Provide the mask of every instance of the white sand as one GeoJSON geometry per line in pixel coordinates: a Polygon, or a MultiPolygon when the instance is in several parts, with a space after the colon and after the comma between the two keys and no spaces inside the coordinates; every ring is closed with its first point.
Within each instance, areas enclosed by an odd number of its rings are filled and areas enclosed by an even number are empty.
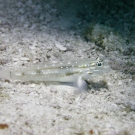
{"type": "Polygon", "coordinates": [[[105,55],[104,51],[97,51],[97,47],[94,43],[85,41],[81,33],[83,28],[84,22],[80,18],[76,16],[76,12],[77,8],[74,8],[74,3],[70,4],[66,1],[62,3],[50,2],[42,2],[44,1],[21,0],[17,1],[13,0],[0,0],[0,61],[1,67],[10,67],[14,68],[19,67],[27,67],[34,63],[40,62],[61,61],[66,61],[76,59],[81,59],[100,56],[110,61],[110,65],[114,68],[112,71],[98,78],[90,78],[93,83],[88,93],[82,93],[79,95],[74,95],[74,87],[63,85],[48,84],[41,82],[16,82],[9,80],[0,80],[0,135],[135,135],[135,80],[132,74],[125,74],[121,72],[123,69],[134,70],[126,67],[126,62],[129,61],[133,66],[135,62],[135,56],[125,56],[116,51],[109,52],[105,55]],[[108,88],[103,85],[99,80],[108,82],[107,83],[108,88]],[[5,128],[2,129],[2,124],[6,124],[5,128]]]}

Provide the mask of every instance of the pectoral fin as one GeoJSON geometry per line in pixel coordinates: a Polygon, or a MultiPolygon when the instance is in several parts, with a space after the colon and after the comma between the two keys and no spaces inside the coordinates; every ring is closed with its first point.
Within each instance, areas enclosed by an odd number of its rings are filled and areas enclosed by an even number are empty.
{"type": "Polygon", "coordinates": [[[80,75],[74,83],[73,84],[75,88],[76,86],[77,90],[76,89],[75,93],[87,92],[86,91],[88,88],[88,86],[85,80],[84,80],[80,75]]]}

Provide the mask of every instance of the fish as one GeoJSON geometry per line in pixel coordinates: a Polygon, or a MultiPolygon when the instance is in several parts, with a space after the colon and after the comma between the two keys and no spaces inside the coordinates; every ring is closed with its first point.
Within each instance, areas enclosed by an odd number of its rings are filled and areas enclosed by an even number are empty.
{"type": "Polygon", "coordinates": [[[85,90],[88,88],[87,85],[86,80],[90,78],[95,77],[102,75],[106,72],[110,70],[110,67],[107,61],[103,61],[102,59],[98,58],[89,58],[87,59],[80,60],[74,61],[68,61],[53,63],[46,63],[48,64],[43,63],[39,63],[30,67],[26,68],[11,69],[9,68],[0,68],[0,78],[8,79],[9,80],[26,81],[35,81],[33,82],[39,81],[52,82],[69,83],[73,83],[73,86],[77,87],[80,90],[85,90]]]}

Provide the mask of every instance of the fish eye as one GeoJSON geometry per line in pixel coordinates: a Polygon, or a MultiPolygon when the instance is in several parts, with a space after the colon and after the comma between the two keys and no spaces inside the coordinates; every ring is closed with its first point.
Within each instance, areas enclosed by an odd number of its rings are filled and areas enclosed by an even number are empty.
{"type": "Polygon", "coordinates": [[[97,66],[102,66],[103,64],[103,60],[98,58],[97,59],[97,66]]]}
{"type": "Polygon", "coordinates": [[[100,66],[103,64],[101,62],[97,62],[97,65],[100,66]]]}
{"type": "Polygon", "coordinates": [[[101,66],[103,64],[99,63],[98,62],[98,66],[101,66]]]}

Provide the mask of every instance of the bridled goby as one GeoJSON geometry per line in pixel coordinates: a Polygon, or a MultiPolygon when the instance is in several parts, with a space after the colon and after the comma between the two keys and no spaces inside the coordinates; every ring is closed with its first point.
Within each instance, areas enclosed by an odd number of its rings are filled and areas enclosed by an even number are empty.
{"type": "Polygon", "coordinates": [[[40,63],[36,65],[34,65],[28,68],[17,68],[19,69],[1,68],[0,71],[0,78],[3,78],[11,80],[28,81],[38,81],[57,82],[66,82],[73,83],[79,90],[88,88],[85,80],[86,80],[92,77],[99,76],[106,72],[110,70],[109,64],[105,61],[98,59],[100,58],[95,59],[93,58],[89,58],[91,59],[86,59],[82,60],[65,62],[56,63],[52,63],[44,64],[40,63]]]}

